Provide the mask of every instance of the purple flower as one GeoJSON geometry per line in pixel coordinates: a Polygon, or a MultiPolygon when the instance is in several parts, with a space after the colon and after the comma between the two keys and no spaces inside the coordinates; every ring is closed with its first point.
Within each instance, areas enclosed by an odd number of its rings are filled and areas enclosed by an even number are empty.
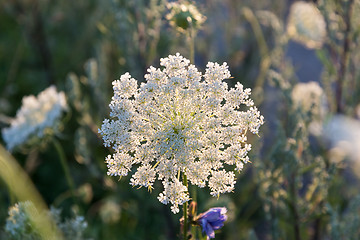
{"type": "Polygon", "coordinates": [[[218,230],[219,229],[224,225],[224,221],[228,220],[227,219],[227,214],[226,216],[227,209],[224,207],[215,207],[217,208],[212,208],[205,212],[199,215],[197,220],[199,224],[200,224],[202,228],[202,232],[206,234],[207,235],[207,239],[214,238],[215,238],[215,235],[214,230],[218,230]]]}

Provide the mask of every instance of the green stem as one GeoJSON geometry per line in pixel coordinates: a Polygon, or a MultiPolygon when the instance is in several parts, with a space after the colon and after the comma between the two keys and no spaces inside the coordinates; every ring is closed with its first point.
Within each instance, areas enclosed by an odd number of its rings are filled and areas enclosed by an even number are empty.
{"type": "Polygon", "coordinates": [[[52,139],[54,140],[52,141],[58,153],[61,164],[65,174],[65,177],[66,179],[71,193],[74,203],[76,203],[75,193],[75,189],[73,180],[70,174],[69,167],[66,160],[65,154],[62,147],[59,142],[56,139],[52,139]]]}
{"type": "MultiPolygon", "coordinates": [[[[195,188],[193,184],[191,191],[191,199],[193,202],[197,202],[197,191],[196,186],[195,188]]],[[[192,224],[191,227],[191,232],[194,238],[195,239],[196,239],[198,227],[196,225],[192,224]]],[[[193,216],[193,219],[196,215],[197,217],[197,208],[195,208],[195,212],[193,216]]]]}
{"type": "Polygon", "coordinates": [[[351,48],[350,50],[351,41],[350,37],[351,29],[351,19],[354,0],[350,0],[348,3],[348,8],[346,13],[344,17],[344,20],[346,28],[344,34],[344,39],[342,53],[338,54],[340,55],[340,65],[336,82],[336,88],[335,92],[336,98],[336,113],[340,113],[344,112],[343,95],[343,87],[344,81],[346,78],[346,71],[348,67],[348,60],[350,53],[351,48]]]}
{"type": "Polygon", "coordinates": [[[300,229],[300,218],[299,213],[297,207],[297,196],[296,181],[296,177],[297,173],[296,172],[291,175],[290,191],[292,199],[291,204],[291,206],[290,206],[293,213],[294,221],[294,231],[295,239],[297,240],[301,240],[300,229]]]}
{"type": "MultiPolygon", "coordinates": [[[[187,213],[188,209],[187,208],[187,203],[186,201],[183,205],[183,215],[184,219],[183,226],[183,239],[186,240],[187,240],[188,225],[188,221],[187,217],[188,219],[187,213]]],[[[183,184],[187,187],[188,187],[187,178],[186,174],[184,172],[183,175],[183,184]]]]}
{"type": "MultiPolygon", "coordinates": [[[[190,52],[189,56],[191,65],[192,64],[195,64],[195,55],[194,51],[195,45],[195,31],[193,28],[193,26],[191,26],[188,32],[188,39],[190,52]]],[[[187,212],[188,212],[187,202],[186,201],[183,205],[183,215],[184,219],[183,226],[183,239],[186,240],[187,240],[188,224],[188,216],[187,212]]],[[[184,172],[183,175],[183,184],[187,187],[188,187],[187,178],[186,174],[184,172]]]]}
{"type": "Polygon", "coordinates": [[[195,64],[195,40],[196,30],[194,30],[193,26],[191,26],[188,31],[188,38],[189,50],[189,54],[190,62],[191,64],[195,64]]]}
{"type": "Polygon", "coordinates": [[[244,17],[250,24],[252,28],[259,48],[260,54],[261,59],[260,64],[259,74],[255,82],[255,87],[262,88],[265,81],[266,75],[271,65],[271,60],[268,47],[263,33],[260,24],[251,10],[250,8],[244,7],[242,12],[244,17]]]}

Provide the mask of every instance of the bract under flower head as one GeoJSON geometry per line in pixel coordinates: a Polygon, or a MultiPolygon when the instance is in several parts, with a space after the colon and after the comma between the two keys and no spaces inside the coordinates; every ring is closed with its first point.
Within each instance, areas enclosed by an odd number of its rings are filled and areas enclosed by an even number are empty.
{"type": "Polygon", "coordinates": [[[263,118],[249,97],[251,90],[245,88],[238,82],[234,88],[229,89],[223,80],[231,77],[226,63],[221,64],[209,62],[204,76],[188,60],[177,53],[166,58],[160,60],[161,69],[150,67],[145,77],[146,81],[138,88],[136,80],[127,73],[122,75],[120,79],[113,82],[114,95],[110,104],[112,119],[105,119],[99,132],[102,134],[105,146],[112,146],[115,151],[114,155],[109,155],[106,159],[109,175],[118,176],[126,176],[134,164],[138,166],[137,171],[130,180],[132,186],[143,186],[151,189],[156,179],[162,180],[164,191],[157,197],[163,204],[172,203],[172,212],[177,213],[180,205],[190,200],[187,187],[182,183],[180,178],[185,175],[191,184],[201,187],[208,185],[213,196],[232,191],[234,187],[235,180],[233,172],[225,172],[224,164],[237,166],[236,170],[240,171],[244,163],[248,162],[247,152],[251,149],[251,145],[246,143],[246,134],[248,130],[257,135],[259,128],[263,123],[263,118]],[[247,111],[240,110],[241,105],[249,106],[247,111]]]}
{"type": "Polygon", "coordinates": [[[55,86],[51,86],[43,91],[36,97],[32,95],[24,97],[22,100],[22,107],[18,111],[15,119],[12,120],[9,128],[4,128],[2,131],[2,135],[9,151],[16,147],[25,143],[30,137],[35,136],[40,138],[45,135],[45,130],[49,128],[55,129],[63,112],[67,108],[65,96],[64,92],[57,92],[55,86]]]}
{"type": "Polygon", "coordinates": [[[214,238],[215,238],[215,233],[214,231],[219,229],[223,227],[224,223],[227,219],[227,209],[224,207],[215,207],[217,208],[212,208],[198,216],[197,221],[200,225],[202,229],[202,232],[206,234],[207,235],[207,239],[214,238]]]}

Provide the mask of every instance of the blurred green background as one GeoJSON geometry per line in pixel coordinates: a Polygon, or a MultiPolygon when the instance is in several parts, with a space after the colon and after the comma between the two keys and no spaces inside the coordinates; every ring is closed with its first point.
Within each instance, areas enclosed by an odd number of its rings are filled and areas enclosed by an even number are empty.
{"type": "MultiPolygon", "coordinates": [[[[310,2],[323,18],[324,26],[310,12],[291,13],[292,0],[272,1],[201,0],[192,2],[206,18],[195,38],[195,65],[203,72],[208,61],[227,62],[233,78],[227,81],[232,88],[237,81],[252,89],[252,98],[266,119],[260,130],[260,137],[248,136],[253,148],[250,154],[250,162],[238,176],[234,193],[223,195],[218,199],[210,197],[208,189],[196,189],[200,213],[213,206],[227,206],[229,218],[222,230],[215,235],[217,239],[360,239],[359,156],[353,151],[359,148],[359,132],[360,72],[356,65],[360,57],[359,39],[360,23],[357,15],[360,5],[359,0],[327,0],[310,2]],[[295,85],[316,81],[323,91],[322,101],[311,101],[308,108],[298,104],[294,94],[295,85]],[[335,116],[343,116],[355,123],[350,129],[345,126],[340,132],[346,135],[339,140],[331,138],[336,134],[334,128],[327,128],[335,116]],[[291,14],[298,34],[292,35],[289,27],[291,14]],[[315,120],[318,131],[313,130],[315,120]],[[338,142],[348,142],[345,147],[338,142]],[[348,136],[353,131],[355,138],[348,136]]],[[[71,216],[75,213],[84,217],[88,224],[85,234],[86,239],[178,239],[181,214],[173,215],[169,207],[158,202],[157,197],[161,189],[159,182],[151,194],[145,189],[131,188],[128,178],[108,177],[104,159],[112,150],[104,148],[97,130],[110,112],[108,105],[113,94],[111,82],[127,71],[140,83],[149,66],[159,67],[159,59],[177,52],[190,59],[190,49],[187,35],[176,30],[165,16],[170,12],[166,0],[92,0],[64,1],[34,0],[1,0],[0,5],[0,128],[6,128],[20,107],[23,96],[37,94],[52,85],[65,92],[69,108],[64,117],[61,132],[55,136],[62,149],[75,186],[75,199],[71,195],[56,147],[50,139],[42,139],[38,144],[11,152],[13,156],[33,182],[46,204],[62,209],[63,218],[71,216]]],[[[19,201],[5,182],[0,180],[0,239],[7,239],[4,229],[9,207],[19,201]]]]}

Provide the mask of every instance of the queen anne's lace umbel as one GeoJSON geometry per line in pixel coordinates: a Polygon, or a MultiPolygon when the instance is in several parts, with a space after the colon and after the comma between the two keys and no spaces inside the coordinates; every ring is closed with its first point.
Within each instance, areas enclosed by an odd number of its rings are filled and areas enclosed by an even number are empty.
{"type": "Polygon", "coordinates": [[[163,181],[164,190],[158,197],[159,201],[165,204],[171,203],[174,214],[180,211],[178,206],[190,200],[187,187],[180,181],[185,174],[190,183],[199,187],[209,187],[213,196],[232,191],[235,183],[235,177],[233,172],[228,172],[224,169],[224,165],[235,165],[237,171],[241,171],[243,164],[248,162],[247,152],[251,150],[251,145],[246,143],[247,139],[246,134],[248,130],[257,135],[259,128],[263,123],[263,117],[254,105],[253,101],[249,97],[252,90],[246,89],[238,82],[234,88],[228,89],[227,85],[223,80],[231,77],[226,63],[221,64],[209,62],[205,74],[200,73],[194,65],[179,54],[160,59],[161,70],[150,66],[145,77],[147,83],[142,83],[138,89],[137,81],[127,73],[122,75],[120,79],[113,82],[114,95],[110,104],[112,119],[105,119],[100,130],[106,147],[113,147],[115,154],[107,156],[108,175],[117,176],[126,176],[134,164],[138,166],[130,181],[130,185],[152,189],[153,184],[156,179],[163,181]],[[241,105],[247,106],[248,110],[240,110],[241,105]]]}

